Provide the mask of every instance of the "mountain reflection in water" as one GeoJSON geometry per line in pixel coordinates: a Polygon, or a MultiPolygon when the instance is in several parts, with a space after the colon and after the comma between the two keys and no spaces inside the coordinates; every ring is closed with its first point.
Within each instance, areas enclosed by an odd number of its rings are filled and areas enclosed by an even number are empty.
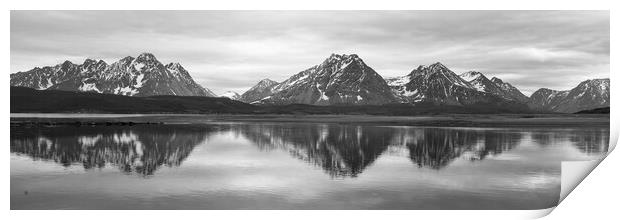
{"type": "Polygon", "coordinates": [[[423,129],[414,129],[404,136],[415,134],[415,136],[400,144],[406,146],[409,150],[410,159],[420,167],[429,167],[435,169],[443,168],[456,158],[466,155],[469,160],[483,160],[489,155],[496,155],[509,150],[518,145],[522,137],[522,133],[508,132],[500,130],[454,129],[427,128],[423,129]]]}
{"type": "Polygon", "coordinates": [[[209,133],[215,130],[215,127],[180,125],[161,125],[159,126],[120,126],[90,127],[86,126],[78,127],[72,126],[33,128],[11,128],[11,151],[20,155],[27,155],[35,159],[51,160],[64,166],[69,166],[77,164],[81,164],[85,169],[102,168],[109,164],[117,167],[122,171],[128,173],[134,173],[145,176],[152,175],[160,166],[179,166],[190,154],[195,146],[205,141],[209,133]]]}
{"type": "Polygon", "coordinates": [[[292,125],[270,124],[244,124],[233,127],[233,131],[242,135],[253,142],[260,148],[266,150],[280,149],[288,152],[294,157],[320,167],[332,176],[350,176],[355,177],[376,160],[387,148],[392,138],[393,129],[381,127],[366,127],[362,126],[302,124],[292,125]]]}
{"type": "Polygon", "coordinates": [[[264,151],[279,150],[287,152],[292,156],[322,169],[332,177],[356,177],[386,152],[392,154],[408,157],[416,166],[434,169],[442,169],[458,158],[476,161],[508,151],[519,145],[523,139],[528,138],[542,146],[558,140],[568,140],[583,153],[599,153],[607,150],[609,129],[564,130],[560,132],[533,131],[508,129],[438,128],[372,126],[327,124],[310,124],[235,123],[231,124],[188,125],[159,125],[80,127],[73,126],[32,128],[11,127],[11,152],[20,155],[26,155],[36,160],[48,160],[67,166],[81,164],[85,169],[102,168],[108,164],[117,167],[124,172],[147,176],[153,175],[161,166],[180,166],[196,146],[207,141],[208,137],[220,133],[234,133],[236,138],[245,138],[264,151]]]}

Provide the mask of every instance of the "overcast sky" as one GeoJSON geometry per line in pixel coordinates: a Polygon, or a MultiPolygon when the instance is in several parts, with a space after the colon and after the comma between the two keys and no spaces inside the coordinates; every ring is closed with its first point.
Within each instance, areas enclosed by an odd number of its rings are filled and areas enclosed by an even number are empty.
{"type": "Polygon", "coordinates": [[[102,59],[110,64],[126,56],[136,56],[143,52],[152,52],[162,63],[179,62],[187,69],[197,82],[219,94],[229,90],[241,93],[261,79],[268,78],[279,81],[319,63],[333,53],[356,53],[370,66],[384,77],[405,75],[417,66],[440,62],[459,74],[471,70],[483,72],[490,78],[496,76],[518,87],[527,95],[541,87],[562,90],[572,88],[585,79],[609,77],[610,36],[609,11],[11,11],[11,72],[26,71],[38,66],[55,65],[65,60],[81,63],[87,58],[102,59]]]}

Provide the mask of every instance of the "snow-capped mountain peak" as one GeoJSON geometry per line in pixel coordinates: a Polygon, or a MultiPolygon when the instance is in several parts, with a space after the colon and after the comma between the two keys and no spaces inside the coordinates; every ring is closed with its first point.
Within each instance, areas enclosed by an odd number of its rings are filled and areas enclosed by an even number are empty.
{"type": "Polygon", "coordinates": [[[441,62],[437,62],[427,66],[421,65],[417,68],[411,71],[409,75],[411,79],[422,77],[426,80],[446,80],[450,84],[467,88],[471,88],[471,85],[445,66],[441,62]]]}
{"type": "Polygon", "coordinates": [[[440,62],[435,62],[437,63],[434,63],[428,66],[431,70],[436,71],[438,69],[448,69],[447,67],[440,62]]]}
{"type": "Polygon", "coordinates": [[[297,103],[323,105],[336,104],[382,104],[391,102],[395,100],[385,80],[371,68],[365,64],[363,60],[356,54],[332,54],[320,64],[300,72],[292,76],[286,80],[270,88],[271,94],[266,93],[258,100],[262,103],[281,104],[297,103]]]}
{"type": "Polygon", "coordinates": [[[357,61],[361,60],[357,54],[337,54],[333,53],[324,61],[327,62],[331,63],[335,62],[339,62],[345,60],[351,61],[355,60],[357,61]]]}
{"type": "Polygon", "coordinates": [[[349,65],[353,65],[357,67],[365,68],[367,66],[360,57],[356,54],[332,54],[322,63],[315,68],[320,69],[330,69],[333,75],[343,71],[340,70],[347,68],[349,65]]]}
{"type": "Polygon", "coordinates": [[[391,78],[387,80],[393,93],[398,97],[400,102],[409,103],[414,103],[428,101],[428,102],[451,103],[458,103],[457,98],[452,97],[457,90],[470,89],[471,85],[453,72],[440,62],[429,65],[421,65],[414,69],[408,74],[404,76],[391,78]]]}
{"type": "MultiPolygon", "coordinates": [[[[141,71],[144,67],[146,70],[161,69],[163,66],[163,64],[159,62],[153,54],[149,53],[142,53],[133,60],[132,60],[131,64],[136,70],[141,71]]],[[[160,72],[158,71],[148,71],[154,73],[160,72]]]]}
{"type": "Polygon", "coordinates": [[[430,65],[420,65],[415,69],[411,71],[410,75],[414,76],[417,75],[426,75],[439,74],[443,74],[453,72],[446,67],[446,66],[439,62],[437,62],[430,65]]]}

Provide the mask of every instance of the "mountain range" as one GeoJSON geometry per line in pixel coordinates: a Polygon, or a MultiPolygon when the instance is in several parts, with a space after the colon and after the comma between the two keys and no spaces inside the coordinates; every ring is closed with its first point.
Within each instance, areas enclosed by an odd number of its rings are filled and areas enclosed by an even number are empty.
{"type": "Polygon", "coordinates": [[[37,67],[28,71],[11,74],[11,86],[20,86],[43,90],[47,89],[52,90],[77,91],[134,96],[174,95],[181,96],[202,96],[215,97],[214,93],[196,83],[187,71],[178,63],[170,63],[165,65],[158,61],[153,54],[143,53],[135,58],[129,56],[111,64],[108,64],[102,60],[87,59],[81,64],[76,64],[66,61],[61,64],[41,68],[37,67]]]}
{"type": "Polygon", "coordinates": [[[592,109],[606,107],[610,107],[610,96],[609,91],[610,87],[610,83],[609,79],[593,79],[584,81],[571,90],[558,91],[545,88],[541,88],[532,94],[528,103],[528,104],[532,109],[556,112],[575,112],[592,109]]]}
{"type": "MultiPolygon", "coordinates": [[[[482,104],[521,105],[525,104],[513,99],[505,97],[500,94],[510,93],[489,80],[481,73],[477,73],[477,77],[468,77],[469,81],[456,74],[441,63],[435,63],[428,66],[420,66],[413,70],[407,75],[388,79],[389,84],[393,92],[402,103],[411,103],[428,102],[437,104],[454,105],[477,105],[482,104]],[[485,83],[487,87],[482,86],[477,83],[485,83]],[[494,88],[495,90],[487,89],[494,88]],[[488,82],[484,81],[485,78],[488,82]]],[[[463,75],[471,75],[469,72],[463,75]]]]}
{"type": "MultiPolygon", "coordinates": [[[[384,78],[368,65],[356,54],[332,54],[322,62],[298,73],[281,82],[264,79],[242,94],[230,91],[218,96],[253,104],[277,106],[295,104],[320,105],[377,105],[402,104],[414,106],[461,106],[479,109],[487,107],[494,108],[572,113],[584,110],[609,106],[609,79],[595,79],[584,81],[571,90],[557,91],[544,88],[538,90],[528,97],[511,84],[495,77],[489,79],[482,73],[474,71],[457,74],[441,63],[419,66],[410,72],[399,77],[384,78]]],[[[56,90],[103,93],[130,96],[154,96],[161,95],[218,97],[214,93],[196,83],[187,71],[178,63],[162,64],[151,53],[142,53],[137,58],[127,57],[109,65],[103,61],[88,59],[82,64],[76,64],[66,61],[55,66],[32,69],[28,71],[11,74],[11,86],[27,87],[39,90],[56,90]]]]}

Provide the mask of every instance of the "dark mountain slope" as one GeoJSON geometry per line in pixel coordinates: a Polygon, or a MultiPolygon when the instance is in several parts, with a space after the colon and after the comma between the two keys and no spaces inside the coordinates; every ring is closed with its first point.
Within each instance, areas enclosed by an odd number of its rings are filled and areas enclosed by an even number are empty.
{"type": "Polygon", "coordinates": [[[242,94],[239,100],[247,103],[251,103],[262,100],[262,99],[271,95],[274,93],[272,89],[274,86],[278,85],[278,82],[268,79],[264,79],[260,81],[254,86],[242,94]]]}
{"type": "Polygon", "coordinates": [[[610,114],[610,107],[605,107],[603,108],[598,108],[587,110],[583,110],[575,113],[578,114],[610,114]]]}

